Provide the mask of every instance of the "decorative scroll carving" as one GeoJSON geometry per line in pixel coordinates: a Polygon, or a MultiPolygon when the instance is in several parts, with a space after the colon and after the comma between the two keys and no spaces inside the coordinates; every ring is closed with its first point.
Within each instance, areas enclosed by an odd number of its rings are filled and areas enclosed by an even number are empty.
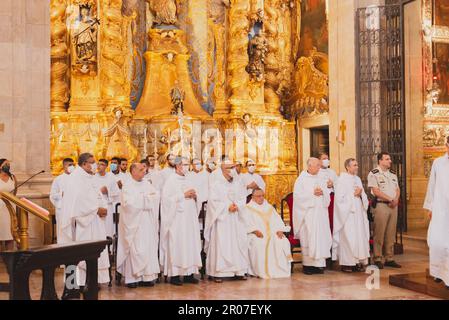
{"type": "Polygon", "coordinates": [[[62,112],[66,111],[66,105],[69,99],[69,90],[67,73],[68,69],[68,58],[67,35],[67,29],[65,21],[65,14],[67,6],[67,0],[52,0],[50,4],[51,36],[51,112],[62,112]]]}

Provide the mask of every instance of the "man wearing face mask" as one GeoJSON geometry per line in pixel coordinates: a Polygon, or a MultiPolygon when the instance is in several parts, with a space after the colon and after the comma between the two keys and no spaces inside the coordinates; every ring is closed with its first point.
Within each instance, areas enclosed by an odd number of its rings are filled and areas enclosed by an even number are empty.
{"type": "Polygon", "coordinates": [[[321,162],[321,168],[319,174],[319,176],[323,178],[326,182],[328,188],[330,192],[334,192],[334,188],[338,181],[338,177],[335,171],[334,170],[330,168],[330,162],[328,154],[323,152],[319,154],[319,158],[321,162]]]}
{"type": "Polygon", "coordinates": [[[165,168],[160,171],[160,179],[161,183],[159,185],[161,192],[164,186],[164,185],[168,179],[175,171],[175,165],[174,163],[175,157],[173,154],[169,154],[167,157],[167,163],[165,168]]]}
{"type": "Polygon", "coordinates": [[[184,157],[176,157],[175,162],[175,173],[169,177],[163,188],[161,203],[160,257],[160,261],[163,268],[164,275],[170,277],[170,283],[178,286],[182,285],[180,276],[183,276],[183,282],[197,284],[199,281],[193,276],[198,273],[202,265],[201,254],[201,249],[200,228],[198,218],[198,199],[195,187],[190,178],[189,171],[189,161],[184,157]]]}
{"type": "Polygon", "coordinates": [[[246,187],[247,192],[247,196],[251,195],[254,189],[262,189],[265,193],[265,187],[266,187],[265,183],[263,179],[259,174],[255,173],[256,168],[256,164],[253,160],[249,159],[246,163],[246,165],[248,172],[243,174],[242,175],[242,179],[243,183],[246,187]]]}
{"type": "Polygon", "coordinates": [[[103,200],[107,205],[108,212],[105,219],[106,235],[112,238],[115,232],[113,220],[113,214],[115,210],[115,206],[119,201],[120,194],[120,190],[118,186],[112,173],[106,171],[109,162],[105,159],[100,159],[98,162],[98,169],[94,179],[98,189],[101,192],[103,200]]]}
{"type": "Polygon", "coordinates": [[[319,154],[319,159],[321,162],[321,167],[318,176],[326,182],[328,190],[330,197],[330,202],[328,210],[329,220],[330,224],[331,232],[333,232],[334,198],[335,193],[334,193],[336,185],[338,181],[338,177],[335,171],[329,167],[330,163],[328,154],[323,152],[319,154]]]}
{"type": "Polygon", "coordinates": [[[221,163],[221,167],[217,170],[214,178],[210,180],[208,208],[204,233],[205,243],[204,249],[207,255],[206,266],[206,271],[209,276],[214,278],[215,282],[222,282],[223,278],[233,277],[238,280],[246,280],[245,274],[247,273],[249,264],[246,223],[245,216],[246,193],[242,193],[242,185],[239,180],[235,165],[228,157],[223,156],[221,163]]]}
{"type": "MultiPolygon", "coordinates": [[[[102,195],[95,182],[94,176],[97,170],[97,165],[92,154],[88,153],[84,153],[79,156],[78,162],[78,166],[68,178],[62,203],[62,212],[60,221],[59,221],[61,232],[65,234],[64,236],[75,241],[87,241],[106,240],[105,218],[107,214],[107,205],[104,201],[102,195]],[[75,224],[75,236],[72,235],[72,225],[75,224]]],[[[98,260],[98,283],[109,283],[109,261],[107,249],[105,247],[98,260]]],[[[78,264],[77,283],[80,286],[84,286],[86,281],[86,263],[83,261],[78,264]]]]}
{"type": "Polygon", "coordinates": [[[62,174],[55,178],[52,184],[50,193],[49,198],[51,202],[55,208],[55,212],[57,227],[57,243],[64,243],[71,242],[73,238],[67,238],[64,233],[61,232],[59,225],[60,218],[62,211],[62,201],[64,194],[65,187],[67,183],[69,176],[75,169],[74,163],[73,159],[69,158],[65,158],[63,161],[63,168],[64,172],[62,174]]]}
{"type": "Polygon", "coordinates": [[[115,175],[118,175],[120,172],[119,168],[120,158],[118,157],[113,157],[110,162],[110,172],[115,175]]]}
{"type": "MultiPolygon", "coordinates": [[[[6,250],[12,250],[14,247],[14,241],[11,232],[11,228],[10,215],[8,210],[4,202],[0,200],[0,252],[3,244],[6,250]]],[[[10,162],[6,159],[0,159],[0,192],[11,192],[11,190],[14,190],[17,183],[15,178],[12,174],[10,168],[10,162]]]]}

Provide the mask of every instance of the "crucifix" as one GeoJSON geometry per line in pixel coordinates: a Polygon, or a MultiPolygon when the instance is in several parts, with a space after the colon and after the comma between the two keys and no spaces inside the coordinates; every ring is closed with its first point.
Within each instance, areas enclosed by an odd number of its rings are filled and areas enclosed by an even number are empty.
{"type": "Polygon", "coordinates": [[[339,142],[344,143],[345,143],[345,135],[347,127],[346,126],[345,120],[342,120],[340,126],[339,125],[340,137],[339,142]]]}

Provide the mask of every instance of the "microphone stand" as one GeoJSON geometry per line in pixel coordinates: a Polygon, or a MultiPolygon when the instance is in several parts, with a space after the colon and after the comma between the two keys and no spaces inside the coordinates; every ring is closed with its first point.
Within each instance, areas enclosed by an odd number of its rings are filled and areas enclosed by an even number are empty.
{"type": "Polygon", "coordinates": [[[12,193],[15,195],[19,187],[20,187],[35,177],[40,174],[45,173],[45,170],[43,170],[33,175],[29,178],[20,184],[15,187],[11,192],[12,193]]]}

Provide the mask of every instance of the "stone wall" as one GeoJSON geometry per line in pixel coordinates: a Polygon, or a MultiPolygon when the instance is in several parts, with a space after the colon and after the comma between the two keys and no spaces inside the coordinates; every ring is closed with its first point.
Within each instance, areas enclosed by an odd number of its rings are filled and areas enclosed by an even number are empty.
{"type": "MultiPolygon", "coordinates": [[[[19,181],[23,181],[32,174],[41,170],[49,172],[50,164],[49,158],[50,152],[49,136],[50,130],[50,39],[49,0],[0,0],[0,157],[10,159],[12,168],[19,181]]],[[[48,207],[48,191],[52,176],[48,174],[39,176],[32,184],[28,184],[19,190],[19,195],[28,197],[37,203],[48,207]]],[[[36,245],[42,243],[44,236],[44,225],[30,216],[30,243],[36,245]]]]}

